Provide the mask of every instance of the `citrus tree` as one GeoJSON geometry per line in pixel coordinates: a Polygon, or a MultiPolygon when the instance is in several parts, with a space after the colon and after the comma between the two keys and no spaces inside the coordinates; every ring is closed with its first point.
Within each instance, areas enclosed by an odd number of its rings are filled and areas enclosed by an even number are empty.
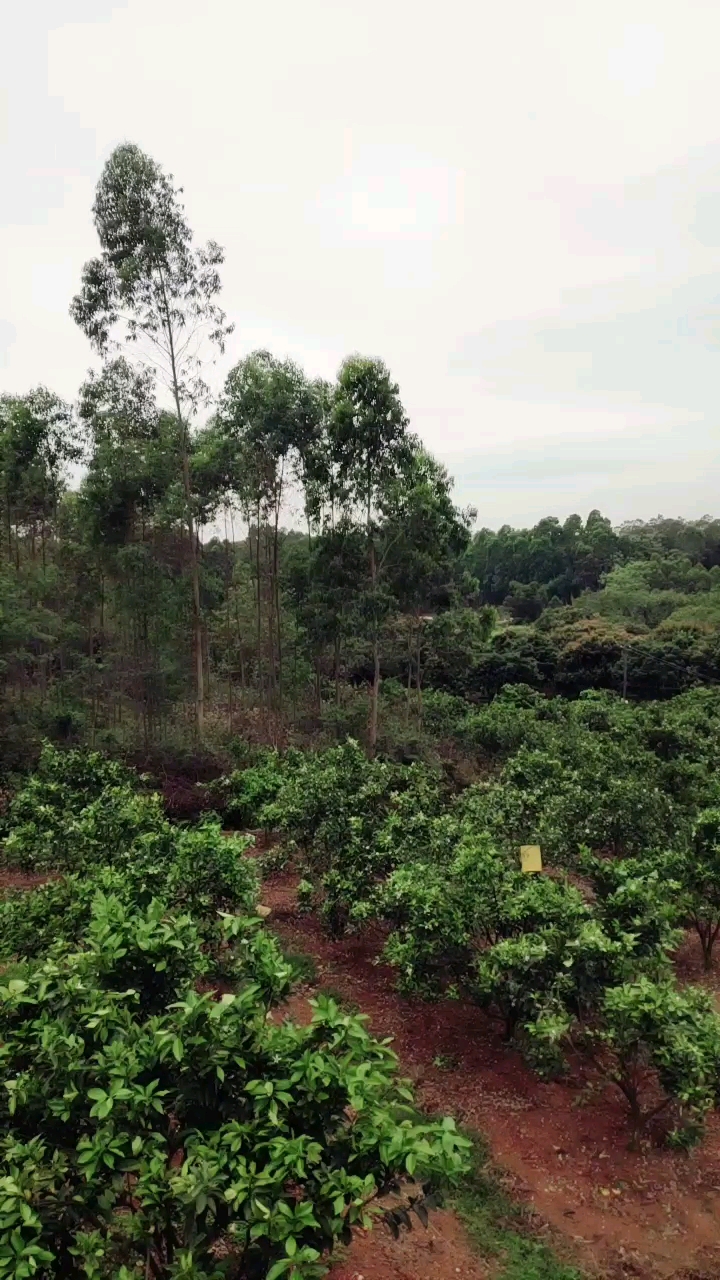
{"type": "Polygon", "coordinates": [[[720,1060],[720,1021],[710,993],[701,988],[679,989],[671,979],[655,981],[645,975],[606,989],[592,1016],[586,1020],[575,1018],[567,1009],[548,1008],[530,1029],[532,1036],[547,1048],[560,1046],[582,1056],[600,1084],[613,1086],[621,1093],[627,1108],[632,1144],[636,1145],[653,1120],[665,1113],[671,1120],[670,1137],[679,1144],[688,1145],[701,1138],[705,1117],[717,1103],[720,1060]]]}
{"type": "Polygon", "coordinates": [[[672,872],[680,882],[682,889],[682,899],[688,921],[698,934],[702,951],[705,970],[709,971],[712,967],[715,944],[720,934],[720,809],[704,809],[698,816],[693,828],[692,837],[686,846],[674,855],[670,863],[672,872]]]}

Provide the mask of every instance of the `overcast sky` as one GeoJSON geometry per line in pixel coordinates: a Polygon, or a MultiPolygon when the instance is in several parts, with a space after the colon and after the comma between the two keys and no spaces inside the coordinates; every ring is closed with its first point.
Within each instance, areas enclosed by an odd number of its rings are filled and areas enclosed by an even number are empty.
{"type": "Polygon", "coordinates": [[[184,187],[188,215],[199,239],[214,238],[225,246],[224,304],[237,327],[218,377],[241,355],[260,345],[297,358],[311,374],[332,375],[350,350],[383,357],[396,375],[414,428],[456,476],[456,497],[479,508],[479,524],[523,523],[598,506],[616,522],[632,516],[719,514],[720,434],[720,6],[717,0],[444,0],[264,0],[33,0],[5,2],[0,21],[0,390],[21,392],[41,382],[72,399],[92,358],[86,340],[67,315],[84,261],[98,250],[90,214],[95,182],[112,147],[129,138],[151,153],[184,187]]]}

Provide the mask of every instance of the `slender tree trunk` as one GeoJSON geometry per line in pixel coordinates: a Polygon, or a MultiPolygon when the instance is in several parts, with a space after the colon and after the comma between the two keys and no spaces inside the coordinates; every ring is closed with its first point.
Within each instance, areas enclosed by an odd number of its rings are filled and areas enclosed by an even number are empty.
{"type": "Polygon", "coordinates": [[[282,624],[280,606],[279,579],[279,519],[282,490],[282,472],[281,474],[280,489],[275,507],[274,535],[273,540],[273,583],[276,625],[277,633],[277,652],[278,674],[277,680],[278,698],[278,709],[282,712],[282,624]]]}
{"type": "Polygon", "coordinates": [[[406,691],[405,720],[406,726],[409,722],[411,697],[413,657],[412,648],[412,632],[410,631],[408,637],[408,667],[406,691]]]}
{"type": "Polygon", "coordinates": [[[225,533],[225,547],[227,555],[228,572],[226,574],[225,588],[226,592],[226,657],[228,673],[228,729],[232,735],[233,697],[232,663],[231,656],[232,650],[231,597],[232,581],[234,562],[234,539],[231,550],[228,540],[227,507],[225,507],[224,515],[225,533]]]}
{"type": "Polygon", "coordinates": [[[205,697],[205,683],[203,658],[202,621],[199,566],[197,553],[195,524],[192,511],[192,497],[186,427],[183,421],[177,381],[175,380],[175,395],[176,409],[181,441],[181,467],[187,510],[188,545],[193,607],[193,634],[196,695],[195,699],[197,735],[201,741],[204,735],[205,697]]]}
{"type": "Polygon", "coordinates": [[[267,639],[268,647],[269,705],[276,709],[277,675],[275,639],[276,641],[275,624],[275,597],[272,564],[272,554],[269,523],[266,522],[264,542],[265,572],[267,588],[267,639]]]}
{"type": "Polygon", "coordinates": [[[314,661],[315,673],[315,687],[317,711],[319,716],[322,714],[322,692],[321,683],[320,662],[318,657],[316,656],[314,661]]]}
{"type": "Polygon", "coordinates": [[[422,724],[423,712],[423,708],[421,678],[421,648],[422,622],[418,627],[417,636],[416,659],[416,681],[418,708],[418,719],[420,724],[422,724]]]}
{"type": "MultiPolygon", "coordinates": [[[[374,756],[376,750],[378,730],[378,713],[380,674],[380,656],[377,618],[375,617],[373,623],[372,653],[373,657],[373,680],[371,694],[369,737],[368,743],[370,755],[374,756]]],[[[370,570],[372,589],[374,594],[377,578],[377,568],[374,541],[371,534],[370,539],[370,570]]]]}
{"type": "Polygon", "coordinates": [[[292,693],[292,721],[294,725],[297,720],[297,669],[298,647],[298,622],[296,614],[295,619],[295,631],[293,651],[293,670],[292,693]]]}
{"type": "Polygon", "coordinates": [[[187,426],[183,417],[180,395],[180,382],[176,357],[174,335],[170,309],[161,272],[161,280],[165,305],[165,330],[167,335],[173,394],[180,438],[182,475],[187,511],[188,540],[193,606],[193,634],[195,654],[196,708],[196,727],[199,740],[204,737],[205,685],[203,665],[202,620],[199,567],[196,546],[195,524],[192,509],[192,495],[189,462],[189,446],[187,426]]]}
{"type": "Polygon", "coordinates": [[[713,955],[714,947],[720,931],[720,920],[716,923],[695,917],[695,926],[700,940],[703,958],[703,967],[706,972],[711,972],[713,965],[713,955]]]}
{"type": "Polygon", "coordinates": [[[261,583],[260,538],[260,502],[258,498],[256,514],[256,557],[257,601],[257,648],[258,682],[261,707],[263,703],[263,675],[262,652],[262,629],[261,606],[262,602],[261,583]]]}
{"type": "Polygon", "coordinates": [[[242,654],[243,650],[243,645],[240,618],[239,609],[239,601],[236,593],[235,600],[235,611],[236,627],[241,680],[241,689],[245,690],[245,675],[244,662],[242,654]]]}

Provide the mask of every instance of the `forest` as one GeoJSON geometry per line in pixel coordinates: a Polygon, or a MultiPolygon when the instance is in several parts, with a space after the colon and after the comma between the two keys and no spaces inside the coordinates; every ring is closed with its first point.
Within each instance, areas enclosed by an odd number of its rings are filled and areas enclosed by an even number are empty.
{"type": "Polygon", "coordinates": [[[94,211],[101,255],[88,263],[71,312],[102,359],[69,406],[45,387],[0,399],[2,537],[0,639],[4,771],[27,763],[43,738],[139,754],[221,748],[239,732],[279,744],[289,733],[366,734],[370,752],[393,730],[380,685],[398,680],[407,691],[410,724],[419,733],[423,687],[483,700],[514,680],[570,697],[587,688],[608,688],[636,698],[666,697],[719,678],[720,520],[660,519],[615,528],[599,513],[541,520],[533,529],[472,530],[476,515],[453,504],[451,478],[411,432],[398,387],[381,361],[352,355],[344,362],[334,384],[308,378],[296,364],[259,350],[238,361],[213,399],[205,379],[213,353],[224,348],[228,327],[219,304],[222,251],[214,244],[195,249],[178,193],[159,166],[128,145],[115,151],[99,184],[94,211]],[[371,690],[366,722],[357,691],[371,690]]]}
{"type": "MultiPolygon", "coordinates": [[[[687,1223],[698,1177],[720,1208],[711,1180],[720,1142],[720,1015],[717,1002],[720,917],[720,518],[636,520],[616,527],[599,511],[494,531],[454,503],[452,478],[412,431],[397,384],[382,360],[351,353],[330,383],[263,349],[242,357],[213,392],[210,368],[232,337],[221,303],[222,249],[196,245],[174,180],[136,146],[123,143],[106,162],[92,207],[100,253],[86,264],[70,312],[99,358],[71,405],[43,386],[0,400],[0,1278],[316,1280],[373,1225],[397,1238],[472,1199],[484,1273],[512,1279],[685,1275],[666,1235],[643,1219],[642,1169],[673,1183],[687,1223]],[[492,1173],[470,1119],[471,1064],[432,1037],[465,1017],[463,1043],[489,1046],[529,1096],[548,1088],[574,1118],[562,1138],[581,1162],[580,1130],[595,1127],[616,1182],[586,1194],[596,1217],[624,1201],[614,1244],[568,1243],[570,1207],[558,1210],[550,1243],[509,1200],[489,1233],[492,1173]],[[404,1056],[346,994],[359,969],[366,993],[399,1002],[394,1035],[417,1009],[430,1020],[425,1074],[409,1083],[404,1056]],[[430,1106],[426,1079],[452,1076],[464,1105],[430,1106]],[[628,1221],[638,1245],[632,1272],[619,1257],[628,1221]],[[341,988],[329,991],[313,975],[322,956],[341,988]],[[542,861],[530,875],[520,859],[529,846],[542,861]]],[[[536,1160],[565,1153],[545,1141],[536,1160]]]]}

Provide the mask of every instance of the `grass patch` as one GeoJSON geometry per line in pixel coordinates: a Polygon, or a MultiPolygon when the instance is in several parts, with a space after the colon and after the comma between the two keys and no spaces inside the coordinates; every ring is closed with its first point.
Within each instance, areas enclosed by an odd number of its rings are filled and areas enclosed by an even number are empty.
{"type": "Polygon", "coordinates": [[[481,1139],[475,1133],[466,1133],[473,1143],[471,1171],[458,1186],[446,1191],[446,1203],[455,1210],[465,1225],[475,1248],[483,1258],[491,1259],[498,1264],[497,1280],[583,1280],[582,1273],[575,1267],[559,1258],[550,1246],[533,1235],[531,1217],[523,1206],[514,1203],[499,1185],[489,1168],[481,1139]]]}
{"type": "Polygon", "coordinates": [[[460,1061],[456,1055],[438,1054],[433,1058],[433,1065],[436,1069],[444,1071],[455,1071],[459,1069],[460,1061]]]}

